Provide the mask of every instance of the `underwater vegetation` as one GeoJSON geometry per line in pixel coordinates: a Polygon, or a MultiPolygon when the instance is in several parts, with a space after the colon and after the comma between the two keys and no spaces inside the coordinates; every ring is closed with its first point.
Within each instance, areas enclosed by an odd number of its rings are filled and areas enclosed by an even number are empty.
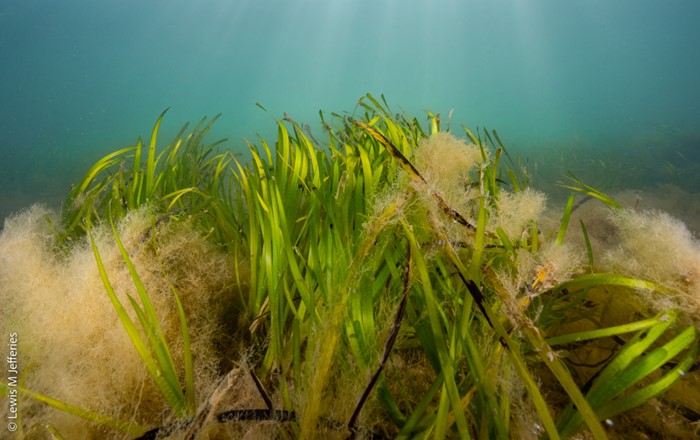
{"type": "Polygon", "coordinates": [[[646,209],[652,206],[666,210],[681,218],[691,229],[700,230],[697,219],[698,193],[700,186],[700,172],[698,168],[697,153],[700,149],[700,140],[696,136],[653,125],[645,132],[625,141],[610,141],[602,145],[576,140],[566,143],[542,147],[534,152],[528,151],[528,157],[522,164],[532,185],[547,193],[551,200],[565,200],[568,194],[566,189],[557,184],[568,172],[572,172],[586,181],[595,183],[596,188],[615,194],[616,199],[625,198],[619,193],[635,191],[645,194],[639,206],[646,209]],[[659,199],[654,198],[655,193],[659,195],[659,199]]]}
{"type": "MultiPolygon", "coordinates": [[[[700,312],[700,245],[684,224],[665,213],[628,208],[572,175],[566,185],[571,194],[563,208],[548,211],[546,195],[530,187],[495,131],[460,129],[461,137],[430,111],[426,125],[367,94],[351,115],[319,113],[326,137],[314,135],[288,117],[277,121],[277,140],[249,145],[248,162],[204,139],[215,118],[181,130],[166,146],[159,146],[160,115],[148,142],[117,150],[96,162],[71,190],[60,214],[35,206],[8,218],[0,236],[0,325],[3,334],[18,334],[19,378],[0,382],[0,391],[14,397],[19,414],[15,438],[478,438],[622,438],[628,435],[693,439],[700,420],[698,368],[700,312]]],[[[3,420],[14,414],[4,405],[3,420]]]]}

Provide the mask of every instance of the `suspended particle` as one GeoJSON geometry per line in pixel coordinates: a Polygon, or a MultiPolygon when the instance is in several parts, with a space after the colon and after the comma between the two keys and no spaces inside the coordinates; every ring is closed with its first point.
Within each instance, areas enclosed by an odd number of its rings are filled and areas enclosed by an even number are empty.
{"type": "Polygon", "coordinates": [[[615,426],[614,425],[614,422],[610,419],[606,419],[605,422],[606,426],[611,427],[615,426]]]}

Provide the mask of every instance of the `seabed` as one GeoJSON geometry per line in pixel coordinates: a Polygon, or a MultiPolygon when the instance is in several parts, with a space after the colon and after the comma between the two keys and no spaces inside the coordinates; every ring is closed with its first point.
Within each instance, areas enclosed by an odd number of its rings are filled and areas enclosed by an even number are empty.
{"type": "MultiPolygon", "coordinates": [[[[700,244],[683,221],[652,206],[695,197],[673,185],[698,175],[672,157],[658,171],[668,195],[658,200],[628,190],[613,197],[597,188],[619,189],[633,181],[616,181],[618,159],[604,165],[600,185],[578,171],[594,165],[582,157],[553,179],[536,166],[511,155],[495,130],[456,129],[429,111],[426,119],[392,111],[385,100],[366,95],[351,115],[321,114],[322,135],[287,118],[277,121],[277,140],[251,145],[245,160],[205,137],[216,118],[185,127],[166,145],[160,138],[161,113],[149,138],[101,157],[70,190],[60,212],[36,205],[9,216],[0,235],[0,328],[12,341],[3,342],[3,358],[13,354],[13,374],[0,379],[0,390],[5,394],[3,438],[214,438],[532,438],[697,438],[700,418],[699,374],[700,244]],[[560,179],[552,200],[534,184],[560,179]]],[[[649,170],[630,159],[622,164],[643,182],[649,170]]],[[[680,217],[694,218],[689,203],[680,217]]]]}

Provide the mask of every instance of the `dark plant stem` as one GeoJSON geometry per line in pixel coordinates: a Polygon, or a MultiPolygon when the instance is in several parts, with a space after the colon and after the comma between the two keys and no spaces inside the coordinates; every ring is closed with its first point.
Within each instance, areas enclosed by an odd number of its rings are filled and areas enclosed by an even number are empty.
{"type": "Polygon", "coordinates": [[[405,269],[405,275],[402,298],[399,306],[391,333],[387,341],[382,358],[378,367],[362,395],[349,421],[347,426],[350,431],[349,439],[354,439],[357,433],[355,426],[360,413],[363,406],[370,393],[376,384],[382,372],[392,350],[398,336],[401,325],[405,312],[409,292],[411,284],[412,266],[412,259],[410,247],[408,249],[408,263],[405,269]]]}

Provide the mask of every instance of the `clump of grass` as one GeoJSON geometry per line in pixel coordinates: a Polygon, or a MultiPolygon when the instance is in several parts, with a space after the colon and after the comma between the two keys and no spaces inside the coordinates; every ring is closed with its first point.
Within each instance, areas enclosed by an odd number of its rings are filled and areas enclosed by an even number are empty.
{"type": "Polygon", "coordinates": [[[652,211],[618,210],[611,215],[613,225],[617,228],[618,246],[611,249],[604,257],[604,263],[614,271],[636,277],[645,278],[666,286],[677,293],[673,295],[658,295],[651,302],[656,304],[657,309],[667,309],[671,307],[687,310],[691,316],[700,314],[700,245],[683,223],[664,212],[652,211]]]}
{"type": "MultiPolygon", "coordinates": [[[[189,212],[205,212],[209,209],[216,209],[215,203],[217,198],[224,194],[228,183],[223,176],[232,157],[229,152],[217,153],[217,146],[226,140],[220,140],[206,145],[202,144],[203,139],[219,115],[207,122],[206,118],[201,120],[190,133],[185,134],[189,124],[184,125],[171,142],[159,150],[157,145],[160,126],[167,109],[157,119],[147,146],[139,138],[135,145],[114,151],[97,161],[71,190],[64,205],[62,224],[57,230],[58,238],[63,241],[84,235],[88,224],[104,220],[122,218],[128,212],[147,205],[163,216],[183,215],[189,212]]],[[[212,233],[223,234],[229,232],[224,224],[212,233]]]]}
{"type": "MultiPolygon", "coordinates": [[[[426,130],[416,118],[392,111],[385,100],[366,95],[351,116],[320,114],[328,138],[325,145],[289,118],[277,121],[277,141],[250,145],[250,163],[201,143],[208,126],[201,125],[158,152],[156,139],[162,116],[158,119],[146,152],[141,143],[100,160],[68,197],[71,203],[57,237],[80,240],[83,224],[107,225],[147,203],[154,211],[147,238],[163,223],[191,225],[229,255],[231,279],[224,282],[242,288],[237,314],[220,316],[219,338],[246,333],[247,355],[264,408],[232,409],[217,404],[234,388],[220,387],[211,379],[201,387],[215,389],[208,397],[191,400],[203,365],[198,357],[169,360],[154,316],[148,317],[147,304],[156,293],[138,287],[140,300],[128,299],[143,327],[141,353],[150,343],[157,362],[142,354],[142,364],[181,373],[160,388],[180,425],[155,427],[156,432],[198,430],[206,424],[243,423],[263,417],[289,429],[279,431],[298,438],[359,437],[503,438],[568,437],[586,428],[596,438],[607,438],[605,421],[664,392],[690,369],[699,349],[695,325],[687,325],[686,309],[664,304],[662,314],[601,320],[602,325],[571,330],[570,323],[590,322],[589,310],[601,291],[643,299],[640,290],[666,295],[680,287],[611,266],[598,266],[582,222],[586,247],[575,247],[567,237],[576,195],[571,196],[558,223],[550,230],[541,230],[546,197],[526,186],[518,169],[502,169],[508,154],[496,131],[465,131],[465,140],[441,129],[439,115],[429,114],[426,130]],[[566,355],[613,337],[619,349],[584,378],[566,355]]],[[[569,188],[621,212],[614,199],[573,177],[569,188]]],[[[183,307],[171,310],[179,329],[189,328],[200,312],[188,309],[182,296],[183,307]]],[[[240,353],[218,346],[221,365],[240,353]]],[[[131,253],[120,252],[117,260],[130,267],[131,253]]],[[[134,282],[142,273],[136,260],[130,273],[134,282]]],[[[108,293],[111,276],[106,269],[100,272],[108,293]]],[[[162,259],[164,271],[179,261],[162,259]]],[[[131,342],[140,340],[132,329],[131,342]]],[[[86,228],[92,237],[100,230],[86,228]]]]}
{"type": "MultiPolygon", "coordinates": [[[[108,296],[88,236],[74,242],[68,251],[56,252],[50,230],[44,219],[46,215],[57,216],[39,206],[6,220],[0,239],[0,279],[2,300],[8,307],[0,311],[2,331],[15,331],[22,336],[22,385],[27,391],[22,406],[26,434],[40,429],[42,422],[48,422],[66,438],[101,437],[107,435],[106,427],[118,426],[135,435],[169,417],[168,408],[173,405],[173,417],[193,410],[192,396],[177,405],[165,398],[148,376],[146,369],[108,296]],[[49,399],[52,409],[37,403],[36,398],[45,403],[49,399]],[[83,422],[77,417],[83,417],[98,426],[83,422]]],[[[159,343],[169,346],[170,375],[178,378],[180,385],[185,390],[186,376],[191,391],[193,385],[203,393],[218,376],[220,319],[227,304],[233,301],[231,259],[209,243],[186,222],[162,223],[156,227],[154,214],[146,209],[133,210],[115,226],[135,271],[132,277],[108,224],[92,227],[90,231],[115,299],[123,305],[122,317],[134,321],[138,334],[148,346],[150,324],[142,325],[133,305],[141,306],[144,297],[149,301],[159,323],[159,343]],[[183,336],[178,304],[170,286],[175,289],[187,319],[188,337],[183,336]],[[186,373],[187,345],[197,366],[196,374],[186,373]],[[150,230],[150,238],[144,241],[145,233],[150,230]]],[[[198,403],[207,397],[200,394],[198,403]]]]}

